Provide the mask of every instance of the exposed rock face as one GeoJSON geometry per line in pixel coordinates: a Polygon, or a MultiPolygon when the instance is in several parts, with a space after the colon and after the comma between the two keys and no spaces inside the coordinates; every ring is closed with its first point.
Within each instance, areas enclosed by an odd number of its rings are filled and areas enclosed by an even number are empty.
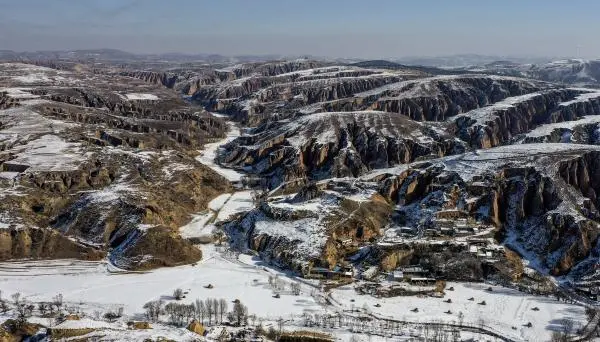
{"type": "Polygon", "coordinates": [[[516,136],[528,132],[537,125],[576,120],[583,115],[600,115],[600,93],[595,97],[590,97],[580,101],[572,101],[576,96],[581,95],[578,91],[569,89],[559,89],[525,96],[498,104],[493,106],[472,111],[456,118],[455,122],[458,128],[458,135],[472,146],[478,148],[487,148],[505,144],[516,136]]]}
{"type": "Polygon", "coordinates": [[[28,258],[53,259],[74,258],[88,260],[100,260],[105,256],[105,252],[93,247],[78,243],[67,238],[55,230],[49,229],[4,229],[0,230],[0,260],[4,260],[28,258]]]}
{"type": "Polygon", "coordinates": [[[195,149],[225,136],[226,123],[205,110],[218,111],[248,127],[217,151],[217,163],[251,174],[248,183],[263,185],[263,178],[274,191],[257,200],[256,208],[224,224],[226,232],[239,250],[252,249],[266,260],[306,273],[316,266],[331,268],[342,262],[373,265],[387,271],[416,262],[431,267],[434,275],[450,279],[478,281],[499,269],[518,268],[518,262],[509,264],[504,254],[516,253],[543,271],[558,275],[588,276],[600,251],[598,235],[600,177],[598,159],[599,125],[592,115],[600,114],[600,94],[596,91],[519,78],[481,75],[438,76],[378,63],[379,69],[298,60],[285,62],[249,63],[231,66],[190,64],[171,67],[137,64],[123,66],[66,67],[59,70],[37,68],[32,78],[30,66],[20,65],[5,72],[6,87],[0,94],[0,227],[8,227],[1,240],[5,259],[24,256],[55,257],[27,242],[34,237],[80,258],[91,258],[108,252],[111,261],[122,268],[143,269],[199,261],[201,253],[177,234],[177,229],[188,221],[190,213],[204,210],[209,200],[230,188],[224,180],[195,161],[195,149]],[[497,252],[492,262],[465,250],[464,239],[454,240],[458,227],[482,229],[475,237],[501,243],[508,250],[497,252]]]}
{"type": "Polygon", "coordinates": [[[239,242],[260,253],[265,259],[280,263],[300,272],[307,272],[306,267],[319,266],[332,267],[356,249],[343,247],[375,240],[386,242],[387,250],[369,254],[384,270],[392,270],[399,266],[439,258],[431,267],[440,276],[450,279],[475,281],[483,279],[492,269],[473,256],[464,254],[461,246],[452,243],[431,245],[421,242],[392,243],[383,238],[383,228],[396,226],[426,229],[447,220],[467,219],[479,226],[490,227],[507,247],[518,252],[523,258],[540,265],[553,275],[564,275],[581,266],[595,250],[600,229],[598,225],[597,190],[596,177],[598,153],[595,149],[556,144],[546,147],[542,145],[507,147],[497,151],[491,149],[485,155],[469,154],[412,164],[402,172],[392,170],[390,175],[384,172],[367,181],[324,181],[304,187],[294,196],[282,201],[279,197],[266,202],[259,208],[229,225],[230,234],[239,238],[239,242]],[[356,186],[362,186],[361,192],[377,190],[379,195],[373,196],[366,202],[355,202],[343,198],[357,191],[356,186]],[[308,233],[317,249],[306,249],[306,241],[310,238],[295,235],[302,227],[325,227],[308,233]],[[265,228],[276,221],[282,227],[280,231],[265,228]],[[314,208],[315,203],[329,203],[332,207],[314,208]],[[589,203],[571,200],[574,196],[588,199],[589,203]],[[387,202],[396,206],[391,215],[387,202]],[[444,268],[435,268],[443,264],[444,268]]]}
{"type": "Polygon", "coordinates": [[[435,78],[401,84],[397,89],[386,90],[381,93],[365,97],[367,102],[374,101],[373,109],[401,113],[419,121],[442,121],[449,117],[477,108],[500,101],[506,98],[530,93],[544,87],[544,85],[518,79],[489,77],[450,76],[446,78],[435,78]]]}
{"type": "Polygon", "coordinates": [[[507,156],[511,164],[503,165],[501,159],[473,174],[458,173],[448,169],[449,161],[444,168],[435,163],[417,165],[415,170],[380,180],[380,192],[391,201],[402,204],[397,210],[395,219],[399,224],[411,226],[424,222],[434,222],[442,211],[452,207],[457,214],[461,211],[476,221],[497,226],[507,245],[516,250],[531,261],[540,262],[552,273],[558,275],[568,273],[573,267],[587,258],[595,247],[600,229],[597,224],[598,210],[595,196],[597,181],[589,181],[596,178],[597,151],[573,150],[565,148],[552,157],[550,153],[545,154],[530,167],[517,166],[524,156],[517,153],[507,156]],[[591,200],[592,206],[582,201],[571,202],[571,197],[584,196],[591,200]],[[552,164],[552,158],[563,159],[558,164],[552,164]],[[560,179],[565,179],[566,183],[574,187],[565,186],[560,179]],[[452,194],[458,194],[458,199],[454,198],[452,194]]]}
{"type": "Polygon", "coordinates": [[[307,177],[313,179],[332,177],[357,177],[372,169],[384,168],[406,163],[425,157],[437,157],[462,150],[460,144],[428,127],[396,114],[380,112],[341,112],[314,114],[306,116],[284,125],[263,125],[252,131],[250,135],[241,137],[227,145],[219,158],[223,164],[240,168],[261,175],[271,175],[272,185],[295,178],[307,177]]]}
{"type": "Polygon", "coordinates": [[[587,216],[591,218],[598,218],[598,211],[600,211],[600,199],[598,196],[600,189],[600,154],[595,151],[584,154],[580,157],[567,161],[561,163],[559,167],[559,176],[569,185],[579,190],[581,194],[590,200],[593,207],[589,209],[587,216]]]}
{"type": "Polygon", "coordinates": [[[140,79],[146,82],[150,83],[164,86],[168,88],[174,88],[177,83],[180,79],[178,75],[171,73],[166,72],[148,71],[122,71],[119,75],[140,79]]]}
{"type": "Polygon", "coordinates": [[[351,188],[348,184],[330,181],[318,185],[317,190],[314,185],[309,185],[303,189],[313,188],[311,199],[296,195],[285,199],[265,202],[258,208],[228,225],[227,229],[232,236],[237,236],[237,242],[257,252],[265,259],[285,266],[302,273],[306,273],[313,266],[332,268],[349,254],[356,251],[356,245],[373,241],[381,235],[381,229],[388,222],[391,206],[378,194],[351,188]],[[281,223],[281,228],[273,230],[268,227],[276,221],[281,223]],[[347,194],[333,192],[342,188],[346,189],[347,194]]]}
{"type": "Polygon", "coordinates": [[[548,88],[548,84],[515,78],[477,75],[461,75],[459,76],[444,76],[424,78],[399,82],[355,94],[352,98],[344,99],[314,106],[309,109],[314,111],[325,110],[332,111],[349,110],[360,110],[371,109],[403,114],[416,121],[443,121],[447,118],[515,96],[522,95],[548,88]]]}
{"type": "Polygon", "coordinates": [[[209,87],[204,87],[194,94],[194,99],[212,110],[217,110],[229,113],[237,120],[251,125],[255,125],[268,118],[272,112],[277,110],[282,111],[281,116],[292,115],[295,109],[322,102],[338,100],[352,96],[357,93],[380,87],[387,84],[399,81],[403,76],[370,71],[346,70],[316,72],[320,69],[313,69],[310,74],[302,76],[298,74],[282,75],[275,77],[255,76],[209,87]]]}

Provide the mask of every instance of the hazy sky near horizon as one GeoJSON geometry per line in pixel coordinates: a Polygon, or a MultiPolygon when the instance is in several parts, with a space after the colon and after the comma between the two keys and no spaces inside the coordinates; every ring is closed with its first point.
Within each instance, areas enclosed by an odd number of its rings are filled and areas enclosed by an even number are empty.
{"type": "Polygon", "coordinates": [[[600,22],[597,18],[600,8],[600,1],[596,0],[389,0],[169,0],[0,0],[0,49],[21,51],[114,48],[139,53],[181,52],[186,53],[216,53],[228,55],[255,54],[315,55],[320,56],[374,58],[472,53],[505,56],[551,56],[600,57],[600,22]]]}

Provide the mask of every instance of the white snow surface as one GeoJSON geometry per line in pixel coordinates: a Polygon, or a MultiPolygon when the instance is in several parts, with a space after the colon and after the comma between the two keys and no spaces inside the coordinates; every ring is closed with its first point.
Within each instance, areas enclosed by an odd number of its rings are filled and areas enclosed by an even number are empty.
{"type": "Polygon", "coordinates": [[[21,292],[25,298],[32,301],[49,300],[58,293],[63,293],[65,303],[84,303],[83,310],[91,315],[94,310],[114,308],[122,304],[126,315],[143,314],[143,305],[148,301],[162,299],[169,301],[173,300],[171,295],[177,287],[189,292],[183,302],[191,302],[198,298],[225,298],[230,304],[235,299],[239,299],[248,306],[250,312],[264,318],[288,317],[291,315],[300,316],[304,310],[313,311],[322,310],[312,297],[304,293],[299,296],[283,293],[279,299],[273,298],[273,293],[268,284],[268,273],[257,266],[244,264],[235,260],[227,260],[215,253],[212,246],[203,246],[204,259],[196,266],[184,266],[160,269],[144,273],[109,273],[106,263],[71,260],[37,261],[24,261],[0,263],[0,281],[4,293],[21,292]],[[213,284],[213,289],[204,288],[209,284],[213,284]]]}
{"type": "Polygon", "coordinates": [[[564,318],[570,318],[577,322],[586,322],[584,307],[557,301],[548,297],[538,297],[522,293],[512,289],[491,285],[492,291],[487,290],[490,285],[479,283],[457,283],[449,282],[445,288],[454,287],[454,291],[447,290],[444,298],[409,296],[404,296],[379,299],[371,296],[363,295],[358,295],[350,285],[332,290],[332,298],[344,308],[349,309],[353,306],[359,308],[367,307],[373,313],[380,317],[394,318],[414,322],[429,322],[433,321],[458,322],[458,315],[461,311],[464,316],[464,323],[479,325],[481,318],[487,328],[517,340],[536,341],[548,341],[553,330],[559,329],[560,320],[564,318]],[[524,327],[528,322],[532,323],[532,328],[524,327]],[[444,299],[451,299],[453,303],[445,303],[444,299]],[[413,308],[418,308],[418,312],[411,312],[413,308]],[[382,307],[374,307],[378,302],[382,307]],[[449,309],[453,314],[445,314],[449,309]],[[485,301],[485,305],[477,304],[485,301]],[[473,301],[467,300],[473,296],[473,301]],[[537,307],[540,311],[533,311],[537,307]],[[513,325],[518,330],[513,330],[513,325]],[[354,302],[349,301],[354,298],[354,302]]]}
{"type": "Polygon", "coordinates": [[[204,212],[196,214],[192,216],[192,221],[179,229],[180,234],[184,238],[191,238],[210,237],[215,229],[215,223],[221,223],[227,221],[237,214],[248,211],[254,208],[251,193],[250,191],[241,191],[231,194],[227,193],[218,196],[208,204],[208,210],[204,212]]]}
{"type": "Polygon", "coordinates": [[[243,212],[248,211],[254,208],[254,204],[252,199],[252,195],[251,191],[240,191],[234,193],[223,205],[218,211],[218,214],[216,218],[216,222],[224,222],[230,219],[234,215],[243,212]]]}
{"type": "Polygon", "coordinates": [[[495,118],[497,112],[514,106],[516,104],[530,100],[538,96],[542,95],[542,92],[533,92],[525,95],[510,97],[485,107],[478,108],[457,116],[448,118],[448,121],[454,121],[462,117],[468,117],[477,121],[477,124],[484,125],[495,118]]]}
{"type": "Polygon", "coordinates": [[[131,100],[148,100],[153,101],[160,100],[158,96],[153,94],[139,93],[129,93],[124,95],[126,99],[131,100]]]}
{"type": "Polygon", "coordinates": [[[29,165],[28,172],[41,171],[63,171],[76,170],[85,159],[85,155],[80,149],[80,143],[70,143],[55,135],[44,135],[37,139],[30,141],[26,145],[14,147],[11,151],[17,155],[17,158],[11,160],[10,163],[16,164],[29,165]]]}
{"type": "Polygon", "coordinates": [[[84,329],[89,328],[94,329],[113,328],[116,326],[107,322],[102,321],[98,321],[87,318],[82,318],[79,320],[68,320],[54,326],[53,328],[64,329],[84,329]]]}
{"type": "Polygon", "coordinates": [[[528,137],[540,137],[550,135],[554,130],[559,129],[567,129],[572,130],[578,126],[590,124],[596,124],[600,123],[600,116],[587,116],[578,120],[561,122],[550,124],[540,125],[525,135],[528,137]]]}
{"type": "Polygon", "coordinates": [[[235,139],[241,135],[241,130],[234,124],[228,121],[229,130],[225,139],[205,145],[203,150],[200,151],[200,155],[196,159],[197,161],[210,168],[231,182],[240,182],[243,176],[242,173],[235,170],[223,167],[215,162],[218,153],[221,146],[235,139]]]}
{"type": "MultiPolygon", "coordinates": [[[[453,171],[458,172],[465,182],[484,172],[496,170],[507,164],[512,163],[519,166],[527,166],[541,158],[551,156],[559,158],[563,155],[569,155],[578,154],[587,151],[600,151],[600,146],[568,143],[535,143],[531,144],[521,144],[500,146],[488,149],[482,149],[462,154],[449,156],[430,161],[433,163],[442,165],[448,171],[453,171]]],[[[415,162],[413,163],[385,169],[375,170],[361,177],[364,180],[369,180],[384,174],[399,174],[412,166],[422,162],[415,162]]]]}
{"type": "Polygon", "coordinates": [[[422,124],[391,113],[379,111],[357,111],[353,112],[324,112],[311,114],[303,116],[271,131],[266,133],[270,139],[279,136],[286,136],[289,143],[296,148],[300,148],[312,140],[322,145],[338,142],[339,138],[337,132],[337,128],[345,128],[350,124],[362,125],[371,132],[377,132],[386,137],[400,138],[405,137],[411,137],[418,140],[423,143],[431,142],[431,138],[424,135],[421,130],[423,126],[422,124]]]}
{"type": "Polygon", "coordinates": [[[9,97],[17,99],[32,99],[39,98],[39,96],[38,95],[34,95],[29,92],[28,93],[26,88],[11,87],[13,88],[0,88],[0,93],[5,92],[9,97]]]}
{"type": "MultiPolygon", "coordinates": [[[[600,91],[597,89],[589,89],[583,88],[578,90],[589,91],[578,96],[574,99],[566,102],[560,103],[560,106],[567,106],[571,105],[575,103],[586,102],[593,99],[597,99],[600,98],[600,91]]],[[[578,88],[573,88],[576,89],[578,88]]]]}

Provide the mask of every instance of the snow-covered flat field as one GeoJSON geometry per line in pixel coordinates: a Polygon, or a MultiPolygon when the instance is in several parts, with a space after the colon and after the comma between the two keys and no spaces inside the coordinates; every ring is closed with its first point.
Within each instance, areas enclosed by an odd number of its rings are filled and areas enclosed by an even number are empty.
{"type": "Polygon", "coordinates": [[[216,298],[223,298],[229,301],[231,309],[233,299],[240,299],[248,308],[250,314],[255,314],[259,317],[275,319],[282,317],[288,319],[290,315],[299,316],[306,310],[310,312],[324,310],[308,293],[303,292],[298,297],[283,291],[280,298],[273,298],[274,293],[268,284],[269,273],[259,267],[225,259],[213,250],[211,245],[203,249],[206,258],[195,266],[191,265],[171,268],[164,268],[145,273],[110,273],[106,263],[69,260],[47,261],[27,261],[0,263],[0,288],[4,297],[16,292],[21,292],[24,297],[32,301],[50,300],[59,293],[63,294],[65,302],[80,306],[91,314],[96,310],[106,310],[123,305],[126,315],[134,316],[143,313],[143,306],[146,302],[157,299],[172,300],[173,292],[177,287],[189,292],[183,301],[191,302],[197,299],[216,298]],[[209,284],[213,284],[213,289],[204,288],[209,284]]]}
{"type": "MultiPolygon", "coordinates": [[[[531,296],[511,289],[493,286],[490,292],[487,284],[471,283],[447,283],[445,298],[413,297],[377,298],[367,295],[358,295],[351,284],[333,290],[331,294],[332,304],[327,306],[314,299],[320,297],[312,282],[303,280],[300,295],[294,296],[286,288],[277,299],[269,283],[269,277],[277,274],[288,284],[294,280],[273,269],[264,269],[259,260],[245,255],[230,259],[217,252],[213,246],[204,246],[205,259],[197,265],[160,269],[145,273],[111,273],[112,267],[102,262],[89,262],[72,260],[0,262],[0,289],[5,298],[16,292],[21,292],[24,297],[32,301],[51,300],[57,293],[62,293],[67,306],[76,306],[91,315],[96,310],[104,311],[124,306],[125,315],[134,319],[143,319],[143,305],[149,301],[159,299],[173,302],[172,291],[179,287],[188,293],[182,302],[191,302],[197,299],[224,298],[232,305],[232,300],[239,299],[248,306],[249,312],[268,322],[274,322],[280,317],[286,320],[289,328],[301,328],[303,313],[321,314],[353,309],[366,310],[378,318],[400,320],[410,322],[440,322],[458,323],[460,311],[464,315],[463,323],[480,326],[518,341],[548,341],[553,330],[559,330],[562,318],[570,318],[577,324],[586,322],[584,308],[580,306],[559,302],[552,298],[531,296]],[[532,327],[524,326],[531,321],[532,327]],[[210,283],[214,288],[205,288],[210,283]],[[417,308],[418,312],[410,311],[417,308]]],[[[183,334],[177,338],[185,341],[189,334],[179,330],[166,329],[163,334],[183,334]]],[[[344,341],[348,331],[336,329],[331,332],[344,341]]],[[[111,335],[119,335],[120,327],[115,326],[111,335]]]]}
{"type": "Polygon", "coordinates": [[[561,319],[571,318],[575,323],[580,322],[585,325],[586,320],[584,307],[557,301],[553,298],[533,296],[510,289],[491,285],[493,291],[488,291],[489,284],[475,283],[448,283],[446,287],[446,294],[444,298],[422,297],[413,296],[385,298],[376,298],[366,295],[358,295],[351,284],[332,291],[332,298],[342,307],[349,310],[353,308],[359,309],[366,308],[379,317],[415,322],[428,322],[437,321],[458,323],[460,311],[464,315],[463,322],[478,326],[483,323],[489,330],[495,331],[518,340],[535,341],[544,341],[549,340],[553,330],[559,330],[561,319]],[[531,328],[524,326],[529,322],[533,323],[531,328]],[[450,287],[454,287],[454,291],[448,291],[450,287]],[[449,298],[451,303],[443,302],[449,298]],[[418,308],[418,312],[413,312],[414,308],[418,308]],[[381,306],[375,307],[378,302],[381,306]],[[485,305],[479,304],[485,301],[485,305]]]}

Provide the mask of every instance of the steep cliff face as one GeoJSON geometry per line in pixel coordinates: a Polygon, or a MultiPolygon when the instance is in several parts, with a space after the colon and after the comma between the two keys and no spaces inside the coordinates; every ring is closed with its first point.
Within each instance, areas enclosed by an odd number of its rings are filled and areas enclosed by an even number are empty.
{"type": "Polygon", "coordinates": [[[420,79],[396,83],[356,95],[362,99],[362,105],[368,104],[371,109],[403,114],[416,121],[443,121],[449,117],[497,102],[509,97],[531,93],[548,87],[548,85],[515,78],[488,76],[465,76],[444,76],[420,79]]]}
{"type": "Polygon", "coordinates": [[[332,267],[356,251],[356,246],[370,245],[371,241],[378,241],[387,250],[369,254],[370,261],[389,271],[402,265],[424,262],[436,273],[449,279],[476,281],[495,271],[472,254],[465,253],[463,246],[446,239],[446,244],[430,244],[422,238],[397,241],[393,232],[399,227],[425,231],[457,221],[489,231],[480,237],[495,236],[507,249],[515,251],[536,268],[554,275],[571,274],[576,268],[579,275],[590,271],[580,271],[595,250],[600,232],[596,194],[598,150],[590,147],[561,144],[539,144],[510,146],[409,164],[405,167],[386,169],[356,180],[323,181],[303,187],[295,194],[289,195],[282,189],[255,210],[228,225],[227,231],[239,245],[256,251],[264,258],[302,272],[312,266],[332,267]]]}
{"type": "Polygon", "coordinates": [[[105,257],[106,253],[100,249],[84,245],[70,239],[64,236],[57,231],[50,229],[28,228],[30,229],[16,228],[0,230],[0,260],[7,260],[28,258],[41,259],[50,259],[73,258],[88,260],[99,260],[105,257]]]}
{"type": "Polygon", "coordinates": [[[544,125],[540,126],[518,139],[519,143],[574,143],[592,145],[596,145],[600,144],[600,116],[589,116],[578,120],[544,125]]]}
{"type": "MultiPolygon", "coordinates": [[[[100,145],[108,145],[119,146],[124,145],[136,148],[152,148],[163,149],[174,148],[181,145],[192,147],[198,147],[210,139],[223,136],[227,128],[225,123],[220,119],[205,113],[194,113],[183,111],[179,112],[162,112],[158,105],[151,111],[143,111],[142,117],[128,117],[120,115],[108,115],[105,111],[96,109],[82,110],[78,106],[52,102],[39,105],[34,107],[40,113],[49,118],[79,123],[95,129],[92,135],[86,135],[90,142],[100,145]]],[[[133,116],[130,111],[129,116],[133,116]]]]}
{"type": "Polygon", "coordinates": [[[280,182],[299,177],[315,179],[332,177],[359,176],[372,169],[385,168],[427,157],[438,157],[462,150],[462,146],[453,139],[429,127],[420,124],[400,115],[381,112],[342,112],[314,114],[302,117],[288,124],[278,125],[264,124],[247,136],[243,136],[226,145],[219,159],[223,164],[261,175],[272,175],[272,185],[276,185],[280,182]]]}
{"type": "Polygon", "coordinates": [[[579,190],[582,195],[591,201],[592,208],[588,208],[585,212],[587,217],[598,219],[598,211],[600,211],[600,199],[598,196],[600,189],[600,153],[596,151],[591,151],[577,158],[562,162],[559,166],[559,175],[567,184],[579,190]]]}
{"type": "Polygon", "coordinates": [[[160,85],[164,86],[168,88],[174,88],[178,81],[182,80],[178,75],[171,73],[167,72],[149,71],[123,71],[119,73],[122,76],[130,77],[139,79],[152,84],[160,85]]]}
{"type": "MultiPolygon", "coordinates": [[[[540,158],[534,161],[517,152],[502,158],[487,159],[484,155],[479,161],[471,160],[467,162],[474,166],[469,171],[457,169],[453,161],[468,159],[456,156],[443,163],[435,162],[414,165],[408,170],[397,175],[379,176],[379,192],[390,201],[399,204],[393,217],[396,223],[403,226],[435,225],[439,218],[464,217],[480,223],[496,226],[502,242],[520,253],[522,257],[555,275],[567,274],[579,264],[587,259],[594,250],[600,231],[596,192],[598,188],[598,151],[574,150],[564,147],[553,156],[549,153],[539,155],[538,144],[522,147],[532,149],[531,156],[538,154],[540,158]],[[479,169],[476,165],[480,163],[487,167],[479,169]]],[[[492,148],[488,156],[497,156],[492,148]]],[[[508,146],[502,153],[512,149],[508,146]]]]}
{"type": "Polygon", "coordinates": [[[210,109],[226,112],[239,121],[252,125],[258,124],[261,120],[270,118],[270,115],[263,116],[260,114],[270,114],[275,111],[280,111],[286,113],[321,102],[333,101],[350,97],[357,93],[372,89],[401,80],[404,76],[366,70],[345,70],[329,72],[317,72],[316,70],[305,71],[305,75],[292,73],[280,75],[276,77],[253,76],[199,89],[192,98],[210,109]]]}
{"type": "Polygon", "coordinates": [[[316,188],[314,184],[306,186],[297,194],[269,200],[263,203],[257,208],[238,220],[228,224],[227,229],[230,235],[236,237],[236,242],[259,253],[265,259],[289,267],[299,272],[305,272],[312,266],[332,268],[350,254],[355,252],[357,245],[374,241],[381,233],[381,228],[388,223],[391,207],[383,198],[374,192],[354,188],[348,183],[331,181],[320,183],[316,188]],[[344,189],[345,194],[339,193],[335,190],[344,189]]]}
{"type": "Polygon", "coordinates": [[[508,143],[517,135],[527,133],[538,125],[575,120],[585,115],[600,115],[600,94],[592,94],[581,99],[576,99],[577,96],[583,97],[579,91],[570,89],[559,89],[512,98],[506,100],[489,107],[474,110],[459,116],[455,120],[459,136],[475,148],[488,148],[508,143]]]}

